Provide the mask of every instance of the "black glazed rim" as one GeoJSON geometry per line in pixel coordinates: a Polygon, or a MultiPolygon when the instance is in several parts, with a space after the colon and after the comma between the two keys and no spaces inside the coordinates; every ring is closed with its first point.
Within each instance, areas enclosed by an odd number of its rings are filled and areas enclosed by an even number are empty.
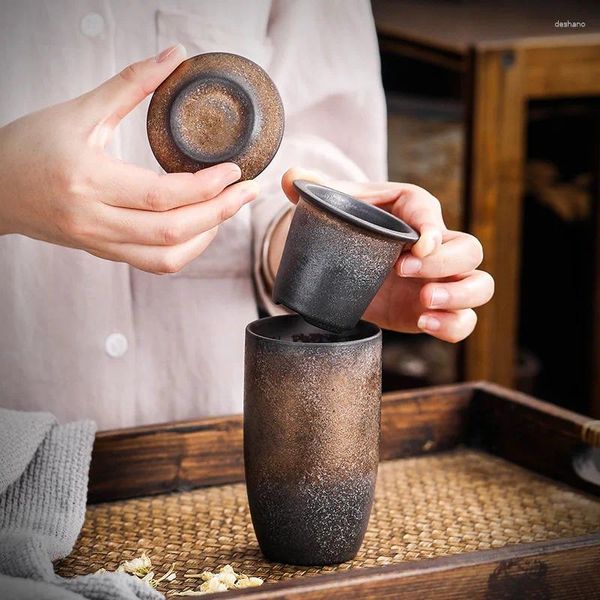
{"type": "Polygon", "coordinates": [[[361,201],[348,194],[332,188],[304,180],[296,180],[292,183],[304,199],[354,225],[397,240],[401,240],[407,243],[415,243],[419,238],[418,233],[405,222],[384,210],[361,201]],[[332,193],[353,210],[363,215],[354,214],[335,205],[327,198],[332,193]],[[376,220],[383,224],[378,224],[376,220]]]}
{"type": "Polygon", "coordinates": [[[300,315],[281,315],[258,319],[248,324],[246,328],[247,335],[270,343],[300,347],[312,346],[317,347],[336,347],[362,344],[380,338],[382,334],[380,328],[368,321],[360,320],[354,328],[340,333],[332,332],[307,323],[300,315]],[[275,326],[278,324],[290,326],[298,325],[298,334],[304,331],[320,333],[326,336],[340,338],[339,341],[312,342],[285,340],[275,337],[267,332],[259,330],[275,326]],[[353,335],[358,337],[348,340],[343,339],[353,335]]]}

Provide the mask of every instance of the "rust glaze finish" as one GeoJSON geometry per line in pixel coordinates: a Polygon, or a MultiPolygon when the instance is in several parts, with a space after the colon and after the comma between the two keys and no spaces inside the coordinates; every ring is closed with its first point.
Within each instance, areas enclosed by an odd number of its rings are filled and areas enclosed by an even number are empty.
{"type": "Polygon", "coordinates": [[[303,181],[295,181],[295,185],[301,196],[293,217],[273,290],[273,300],[299,313],[311,324],[335,332],[340,332],[353,328],[362,316],[401,253],[418,239],[417,233],[401,220],[384,211],[331,188],[303,181]]]}
{"type": "Polygon", "coordinates": [[[381,380],[381,331],[375,326],[364,321],[344,335],[331,334],[306,324],[300,316],[284,316],[262,319],[251,323],[246,330],[244,418],[244,448],[246,481],[252,521],[262,551],[266,558],[279,562],[304,565],[322,565],[343,562],[354,557],[360,548],[367,526],[372,505],[379,455],[381,380]]]}
{"type": "Polygon", "coordinates": [[[192,172],[222,162],[234,162],[240,167],[243,179],[253,179],[269,164],[279,148],[284,128],[284,111],[280,96],[273,82],[262,68],[248,59],[237,55],[225,53],[206,53],[186,60],[159,86],[153,96],[148,110],[147,131],[151,147],[158,162],[168,172],[192,172]]]}

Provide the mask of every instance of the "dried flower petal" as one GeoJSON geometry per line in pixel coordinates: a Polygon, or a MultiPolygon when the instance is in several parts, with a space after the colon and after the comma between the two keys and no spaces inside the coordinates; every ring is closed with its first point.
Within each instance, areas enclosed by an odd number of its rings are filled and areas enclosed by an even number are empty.
{"type": "Polygon", "coordinates": [[[219,573],[228,573],[233,574],[237,576],[232,566],[228,564],[226,565],[220,569],[219,573]]]}
{"type": "Polygon", "coordinates": [[[235,586],[235,584],[238,578],[235,573],[225,572],[226,573],[221,572],[214,577],[221,582],[229,589],[235,586]]]}
{"type": "Polygon", "coordinates": [[[201,573],[186,573],[183,578],[193,578],[202,579],[206,581],[214,577],[216,575],[215,574],[209,571],[205,571],[201,573]]]}
{"type": "Polygon", "coordinates": [[[227,591],[227,586],[216,577],[215,577],[205,582],[201,585],[200,590],[201,591],[209,593],[212,592],[227,591]]]}
{"type": "MultiPolygon", "coordinates": [[[[242,573],[237,573],[231,565],[227,564],[214,573],[210,571],[205,571],[201,573],[186,573],[183,578],[198,578],[204,581],[198,590],[188,589],[180,592],[173,590],[166,591],[168,596],[199,596],[209,593],[225,591],[232,589],[241,589],[263,585],[263,579],[256,577],[251,577],[242,573]]],[[[117,568],[117,572],[124,572],[136,577],[155,588],[162,582],[171,582],[176,579],[175,564],[172,564],[168,571],[156,579],[150,558],[144,551],[140,557],[124,562],[117,568]]],[[[107,569],[101,568],[95,573],[104,573],[107,569]]]]}
{"type": "Polygon", "coordinates": [[[154,571],[149,571],[145,576],[141,578],[141,582],[142,581],[146,583],[152,587],[155,587],[154,575],[154,571]]]}
{"type": "Polygon", "coordinates": [[[177,578],[176,577],[176,573],[174,571],[175,564],[173,563],[167,572],[163,575],[154,581],[154,587],[163,581],[172,581],[177,578]]]}
{"type": "Polygon", "coordinates": [[[117,572],[125,572],[141,578],[145,577],[152,569],[152,565],[150,557],[143,551],[142,554],[139,558],[135,558],[129,561],[125,561],[118,567],[117,572]]]}
{"type": "Polygon", "coordinates": [[[246,578],[239,578],[235,585],[235,588],[240,589],[261,586],[264,582],[262,578],[256,577],[248,577],[246,578]]]}
{"type": "Polygon", "coordinates": [[[129,561],[125,561],[117,568],[117,572],[124,572],[136,577],[155,589],[163,581],[172,581],[177,578],[174,569],[174,562],[167,572],[159,578],[155,579],[155,572],[153,571],[150,557],[143,551],[142,555],[129,561]]]}
{"type": "MultiPolygon", "coordinates": [[[[184,578],[194,578],[203,580],[199,590],[188,589],[180,592],[174,591],[167,591],[167,595],[172,596],[198,596],[209,593],[225,591],[235,589],[240,589],[258,586],[263,584],[263,579],[256,577],[251,577],[242,573],[236,573],[233,567],[229,564],[220,568],[218,572],[205,571],[201,573],[185,573],[184,578]]],[[[173,564],[168,572],[158,579],[154,579],[153,575],[148,578],[147,582],[154,587],[163,581],[173,581],[176,577],[173,564]]]]}

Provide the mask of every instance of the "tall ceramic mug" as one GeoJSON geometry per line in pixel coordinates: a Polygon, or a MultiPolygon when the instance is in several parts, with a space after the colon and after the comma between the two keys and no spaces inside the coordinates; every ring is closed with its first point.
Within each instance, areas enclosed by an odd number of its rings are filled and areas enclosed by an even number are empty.
{"type": "Polygon", "coordinates": [[[265,557],[278,562],[305,565],[320,565],[344,562],[354,557],[360,548],[367,526],[372,504],[378,465],[381,387],[381,331],[374,325],[361,320],[354,329],[338,334],[326,332],[306,323],[299,315],[264,318],[249,324],[246,330],[244,416],[244,444],[246,483],[252,520],[260,547],[265,557]]]}

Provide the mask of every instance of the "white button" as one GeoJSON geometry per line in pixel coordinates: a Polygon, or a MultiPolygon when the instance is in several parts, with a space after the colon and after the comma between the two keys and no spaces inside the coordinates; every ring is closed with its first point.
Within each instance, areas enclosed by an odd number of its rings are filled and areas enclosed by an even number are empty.
{"type": "Polygon", "coordinates": [[[127,339],[123,334],[119,333],[113,333],[108,336],[105,341],[105,350],[109,357],[117,358],[122,357],[127,351],[128,347],[128,343],[127,339]]]}
{"type": "Polygon", "coordinates": [[[104,32],[105,20],[99,13],[90,13],[81,18],[80,27],[82,33],[87,36],[92,38],[100,36],[104,32]]]}

